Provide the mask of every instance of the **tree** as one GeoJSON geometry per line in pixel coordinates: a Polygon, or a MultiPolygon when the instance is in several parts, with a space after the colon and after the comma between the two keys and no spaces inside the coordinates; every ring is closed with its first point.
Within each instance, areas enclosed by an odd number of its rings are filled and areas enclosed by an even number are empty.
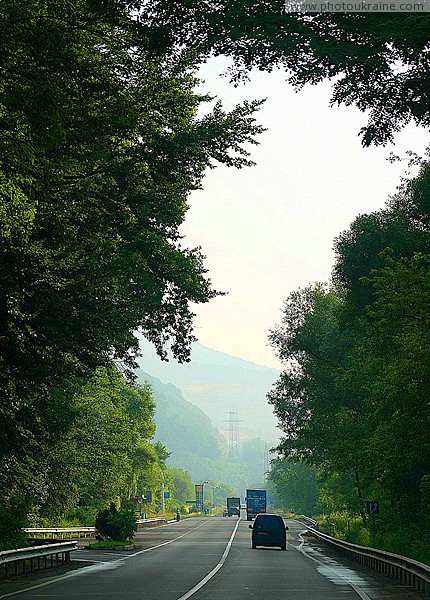
{"type": "Polygon", "coordinates": [[[169,473],[172,483],[172,500],[171,504],[176,504],[178,506],[184,506],[188,500],[192,500],[195,496],[195,489],[190,475],[186,470],[169,467],[169,473]]]}
{"type": "Polygon", "coordinates": [[[291,295],[285,305],[283,322],[271,333],[271,342],[287,367],[269,395],[286,436],[279,448],[286,457],[299,458],[317,466],[320,476],[320,503],[331,511],[347,510],[350,515],[361,510],[362,522],[366,522],[363,506],[366,497],[378,497],[384,508],[372,541],[390,550],[427,560],[426,547],[413,544],[419,530],[428,526],[426,484],[430,468],[430,413],[427,399],[429,362],[429,317],[430,288],[429,227],[430,167],[427,160],[421,162],[419,176],[404,181],[384,211],[359,217],[338,239],[333,288],[315,285],[291,295]]]}
{"type": "Polygon", "coordinates": [[[129,385],[113,366],[109,371],[101,368],[74,402],[75,419],[72,427],[63,438],[52,446],[40,448],[40,470],[44,476],[45,494],[39,501],[39,515],[51,523],[57,521],[70,509],[74,507],[81,501],[86,505],[102,509],[110,502],[115,502],[120,498],[136,495],[139,477],[150,469],[157,460],[157,455],[150,441],[156,431],[153,417],[155,406],[149,386],[129,385]]]}
{"type": "Polygon", "coordinates": [[[428,34],[430,18],[427,13],[401,14],[395,13],[373,14],[332,13],[314,14],[286,13],[284,0],[270,0],[203,2],[171,3],[165,0],[157,0],[151,4],[151,16],[142,9],[141,20],[153,32],[158,29],[159,38],[165,46],[183,45],[195,48],[203,54],[227,55],[233,58],[234,66],[231,72],[233,81],[244,78],[254,66],[267,72],[279,67],[286,69],[287,80],[299,89],[308,83],[314,84],[325,79],[334,80],[332,104],[356,104],[359,109],[369,113],[368,123],[361,131],[363,145],[384,144],[392,139],[394,134],[411,120],[426,127],[430,126],[429,96],[430,92],[429,77],[428,34]]]}
{"type": "Polygon", "coordinates": [[[274,485],[280,506],[283,510],[295,512],[297,514],[312,515],[316,513],[319,491],[316,469],[307,465],[302,462],[296,462],[286,458],[275,458],[271,464],[271,470],[269,478],[274,485]]]}
{"type": "Polygon", "coordinates": [[[428,329],[428,290],[430,239],[429,226],[430,170],[428,160],[421,161],[419,176],[404,180],[396,195],[389,200],[387,209],[369,216],[362,216],[353,223],[350,230],[341,235],[337,242],[337,260],[334,273],[338,285],[343,289],[348,308],[347,312],[349,323],[360,318],[364,334],[360,347],[354,349],[355,364],[350,363],[349,377],[354,377],[367,401],[373,424],[369,442],[374,458],[375,478],[381,485],[388,506],[392,506],[392,514],[405,514],[411,511],[405,507],[413,506],[419,513],[422,507],[411,499],[419,497],[421,480],[430,469],[427,458],[429,439],[427,434],[429,419],[427,402],[423,402],[428,384],[427,379],[428,357],[426,353],[428,329]]]}
{"type": "Polygon", "coordinates": [[[344,296],[347,308],[344,324],[359,323],[362,330],[361,343],[352,349],[347,378],[353,379],[364,400],[371,424],[368,441],[374,476],[374,495],[381,499],[383,507],[378,534],[374,542],[382,544],[386,549],[414,556],[418,559],[429,560],[425,548],[415,544],[419,529],[428,527],[428,514],[422,489],[430,468],[428,459],[430,443],[429,433],[430,415],[426,399],[428,386],[428,365],[429,255],[429,220],[430,170],[427,158],[418,162],[420,170],[418,175],[409,179],[404,179],[396,195],[390,198],[384,211],[360,218],[338,239],[335,279],[344,296]],[[367,225],[360,228],[360,222],[367,225]]]}
{"type": "Polygon", "coordinates": [[[70,431],[76,415],[73,400],[101,366],[109,368],[112,359],[128,374],[139,346],[133,333],[139,328],[155,345],[161,356],[166,357],[166,343],[180,361],[188,360],[190,344],[194,340],[191,302],[204,303],[216,294],[206,276],[201,250],[183,248],[178,230],[186,214],[188,193],[200,186],[205,169],[218,161],[238,168],[251,164],[243,145],[261,131],[252,117],[259,103],[245,103],[226,113],[218,102],[205,116],[197,117],[197,109],[210,99],[195,93],[197,63],[193,54],[184,51],[160,52],[157,40],[136,17],[135,7],[124,1],[97,3],[81,0],[72,3],[8,0],[2,6],[0,33],[0,112],[2,156],[0,178],[0,388],[5,392],[1,408],[4,426],[0,438],[0,486],[4,496],[14,487],[7,474],[21,472],[26,489],[43,493],[43,485],[32,473],[42,446],[52,446],[70,431]]]}
{"type": "Polygon", "coordinates": [[[164,444],[163,444],[159,441],[157,441],[154,445],[154,449],[157,456],[158,462],[161,467],[165,468],[166,466],[166,462],[171,455],[171,451],[170,453],[164,444]]]}
{"type": "MultiPolygon", "coordinates": [[[[140,477],[151,470],[158,459],[151,442],[155,429],[153,418],[155,407],[149,386],[141,386],[128,383],[114,365],[110,369],[100,368],[93,377],[68,404],[67,410],[73,417],[73,421],[61,439],[51,438],[43,445],[37,440],[29,440],[30,448],[23,449],[22,456],[10,455],[4,458],[0,480],[2,495],[2,523],[7,524],[7,529],[0,532],[0,543],[2,548],[23,542],[22,527],[43,523],[51,525],[56,524],[79,505],[87,507],[92,513],[104,508],[109,502],[136,494],[140,477]]],[[[60,418],[55,412],[52,417],[60,418]]]]}
{"type": "Polygon", "coordinates": [[[416,519],[425,512],[425,506],[420,503],[420,490],[425,477],[430,473],[430,406],[426,398],[430,383],[429,378],[430,357],[429,353],[430,333],[429,309],[430,305],[430,255],[415,254],[412,258],[396,258],[392,252],[385,254],[385,267],[372,271],[372,280],[375,293],[375,301],[368,309],[373,334],[369,339],[369,344],[380,368],[370,389],[375,407],[374,413],[375,429],[372,439],[372,448],[377,457],[376,463],[378,480],[389,493],[389,500],[395,511],[401,514],[415,514],[416,519]]]}
{"type": "Polygon", "coordinates": [[[13,175],[17,181],[3,186],[5,215],[19,193],[32,208],[30,226],[27,217],[13,220],[16,229],[12,232],[5,216],[2,258],[5,340],[13,333],[22,343],[3,353],[4,369],[31,369],[35,354],[42,355],[45,363],[57,356],[59,361],[77,367],[92,366],[112,346],[120,359],[127,360],[129,348],[137,348],[131,332],[140,326],[162,354],[166,339],[173,337],[172,352],[182,360],[187,359],[192,315],[188,309],[188,301],[205,302],[214,294],[205,278],[200,251],[180,248],[178,229],[187,210],[187,193],[199,186],[205,169],[215,160],[239,167],[250,164],[242,145],[260,131],[251,117],[258,104],[247,103],[226,114],[218,102],[212,112],[201,119],[195,117],[198,105],[209,99],[193,93],[195,60],[183,54],[154,59],[151,44],[125,2],[109,2],[98,8],[83,0],[65,8],[61,3],[5,3],[4,12],[2,107],[5,131],[5,158],[2,169],[4,180],[13,175]],[[73,336],[70,330],[70,311],[73,316],[73,336]],[[44,111],[34,110],[34,104],[45,107],[44,111]],[[29,350],[22,357],[24,344],[29,350]]]}
{"type": "Polygon", "coordinates": [[[411,218],[401,209],[399,195],[403,195],[401,190],[393,203],[392,207],[367,215],[361,215],[354,220],[349,229],[339,235],[335,240],[336,262],[333,271],[333,280],[345,296],[348,303],[349,313],[352,319],[362,314],[366,306],[372,303],[374,299],[372,286],[362,284],[373,269],[381,268],[384,264],[384,258],[381,253],[387,248],[391,248],[400,256],[411,257],[413,253],[421,251],[430,252],[430,239],[427,231],[420,227],[415,226],[411,218]]]}
{"type": "Polygon", "coordinates": [[[22,491],[14,491],[16,492],[5,497],[0,508],[0,550],[11,550],[22,547],[27,546],[27,535],[23,530],[24,527],[29,525],[29,512],[31,508],[28,500],[28,496],[22,491]]]}
{"type": "Polygon", "coordinates": [[[353,377],[349,377],[349,356],[357,338],[357,332],[342,327],[341,317],[343,309],[343,301],[332,288],[314,285],[298,292],[293,292],[285,303],[282,324],[270,332],[269,341],[287,366],[267,396],[272,405],[285,435],[278,449],[286,458],[299,459],[328,473],[343,473],[351,476],[355,493],[355,507],[366,521],[363,503],[365,490],[371,480],[367,444],[369,425],[364,398],[353,377]]]}

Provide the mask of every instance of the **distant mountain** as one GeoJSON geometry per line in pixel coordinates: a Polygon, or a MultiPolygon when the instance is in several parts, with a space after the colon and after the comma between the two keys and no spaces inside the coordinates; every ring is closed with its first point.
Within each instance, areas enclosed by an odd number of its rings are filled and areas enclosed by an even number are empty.
{"type": "Polygon", "coordinates": [[[207,480],[228,484],[235,489],[237,494],[243,495],[246,487],[264,479],[263,464],[264,441],[258,440],[247,441],[245,453],[229,458],[225,439],[212,424],[208,416],[201,410],[186,400],[179,389],[170,384],[166,384],[139,369],[136,374],[140,383],[148,382],[152,388],[156,404],[155,422],[157,426],[155,439],[161,441],[171,453],[168,464],[189,471],[195,483],[207,480]]]}
{"type": "Polygon", "coordinates": [[[212,424],[210,419],[203,411],[186,400],[179,389],[171,384],[165,384],[158,379],[141,370],[137,370],[137,376],[140,383],[148,382],[152,387],[156,404],[155,422],[157,426],[156,438],[166,445],[175,457],[186,451],[206,459],[217,460],[222,454],[227,452],[227,447],[225,439],[212,424]]]}
{"type": "Polygon", "coordinates": [[[150,343],[141,339],[141,348],[143,355],[138,361],[141,368],[145,371],[165,382],[169,382],[180,388],[186,398],[205,412],[210,418],[217,429],[225,434],[228,429],[228,413],[233,406],[238,413],[241,438],[260,437],[273,446],[279,441],[279,432],[276,428],[277,422],[266,399],[266,394],[279,376],[279,371],[210,349],[198,343],[194,344],[190,363],[180,364],[174,359],[164,362],[159,359],[150,343]]]}

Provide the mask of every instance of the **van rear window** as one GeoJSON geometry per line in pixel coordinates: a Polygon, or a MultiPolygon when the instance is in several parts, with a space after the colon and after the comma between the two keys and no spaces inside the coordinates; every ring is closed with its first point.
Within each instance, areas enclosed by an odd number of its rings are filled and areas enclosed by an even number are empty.
{"type": "Polygon", "coordinates": [[[280,516],[262,515],[257,515],[255,523],[255,527],[261,527],[265,529],[283,529],[285,528],[283,520],[280,516]]]}

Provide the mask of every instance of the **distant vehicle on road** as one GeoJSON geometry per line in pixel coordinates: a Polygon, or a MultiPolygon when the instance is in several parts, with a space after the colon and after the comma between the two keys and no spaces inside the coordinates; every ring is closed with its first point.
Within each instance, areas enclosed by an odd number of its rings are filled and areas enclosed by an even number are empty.
{"type": "Polygon", "coordinates": [[[240,498],[236,497],[228,497],[227,500],[227,504],[228,516],[240,516],[240,498]]]}
{"type": "Polygon", "coordinates": [[[283,518],[279,515],[273,514],[259,514],[255,519],[254,524],[249,526],[252,531],[252,548],[255,549],[259,546],[279,546],[282,550],[286,550],[286,531],[289,529],[285,525],[283,518]]]}
{"type": "Polygon", "coordinates": [[[256,489],[250,489],[246,491],[246,501],[247,519],[248,521],[253,519],[260,513],[266,513],[266,490],[256,489]]]}
{"type": "Polygon", "coordinates": [[[228,510],[226,509],[224,509],[222,515],[223,517],[227,517],[229,516],[228,514],[228,510]]]}

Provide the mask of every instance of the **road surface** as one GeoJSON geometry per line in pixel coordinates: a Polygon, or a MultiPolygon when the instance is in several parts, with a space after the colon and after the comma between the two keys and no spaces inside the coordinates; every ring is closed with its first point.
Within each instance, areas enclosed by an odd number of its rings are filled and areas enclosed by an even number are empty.
{"type": "Polygon", "coordinates": [[[81,549],[73,553],[73,571],[44,573],[14,581],[0,583],[0,598],[15,598],[23,600],[102,600],[189,600],[264,600],[417,600],[425,597],[396,582],[369,571],[360,571],[358,566],[345,566],[338,557],[329,556],[326,550],[302,538],[303,526],[293,520],[289,521],[288,550],[284,552],[277,548],[251,548],[249,524],[245,519],[215,517],[184,520],[164,526],[140,531],[136,537],[137,548],[131,552],[81,549]]]}

